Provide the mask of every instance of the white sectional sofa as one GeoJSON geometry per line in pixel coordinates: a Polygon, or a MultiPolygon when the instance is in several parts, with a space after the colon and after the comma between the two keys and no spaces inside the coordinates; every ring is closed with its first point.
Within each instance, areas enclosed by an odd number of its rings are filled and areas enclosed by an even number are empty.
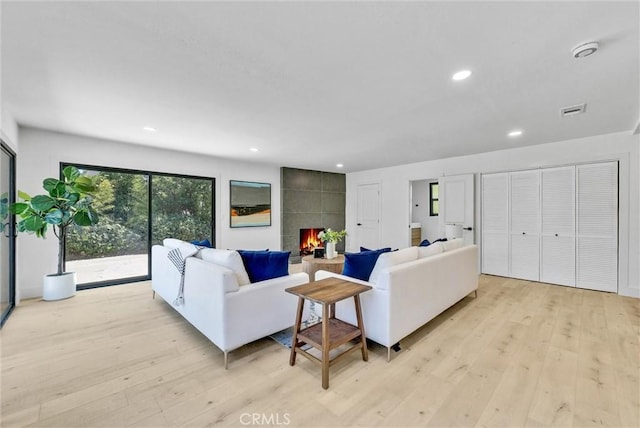
{"type": "Polygon", "coordinates": [[[181,245],[188,244],[175,239],[165,239],[162,245],[152,246],[152,290],[159,295],[189,322],[224,352],[224,366],[228,367],[228,353],[250,342],[290,327],[294,324],[297,305],[296,297],[284,291],[288,287],[307,283],[309,279],[307,273],[298,273],[254,283],[250,283],[239,253],[235,251],[212,249],[201,249],[196,255],[186,258],[184,281],[184,299],[181,305],[177,306],[173,303],[178,294],[181,276],[179,272],[168,258],[169,251],[181,245]]]}
{"type": "MultiPolygon", "coordinates": [[[[470,293],[477,290],[478,282],[478,249],[476,245],[462,246],[462,239],[457,242],[437,242],[428,247],[412,247],[381,254],[378,259],[368,281],[363,281],[327,271],[317,271],[316,280],[329,277],[339,277],[355,282],[369,285],[374,288],[360,296],[366,337],[388,348],[386,359],[390,360],[391,348],[402,339],[450,307],[470,293]]],[[[336,307],[336,317],[352,324],[357,323],[353,302],[337,302],[336,307]]]]}

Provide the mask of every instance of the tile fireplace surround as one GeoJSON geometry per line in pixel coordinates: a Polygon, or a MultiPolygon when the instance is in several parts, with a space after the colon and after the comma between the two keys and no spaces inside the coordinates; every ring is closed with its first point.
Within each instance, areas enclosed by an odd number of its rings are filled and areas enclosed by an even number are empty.
{"type": "MultiPolygon", "coordinates": [[[[282,216],[281,241],[283,251],[291,251],[291,263],[300,263],[300,229],[307,228],[330,228],[336,230],[341,230],[345,228],[345,216],[346,176],[342,174],[290,168],[281,167],[282,216]]],[[[339,252],[344,252],[344,241],[336,245],[339,252]]]]}

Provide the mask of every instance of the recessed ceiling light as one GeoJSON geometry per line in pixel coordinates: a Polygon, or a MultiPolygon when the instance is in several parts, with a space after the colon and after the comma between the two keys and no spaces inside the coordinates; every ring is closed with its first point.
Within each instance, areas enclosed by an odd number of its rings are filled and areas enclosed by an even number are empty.
{"type": "Polygon", "coordinates": [[[572,54],[574,58],[582,58],[591,55],[597,51],[599,46],[597,42],[588,42],[590,43],[585,43],[576,47],[572,50],[572,54]]]}
{"type": "Polygon", "coordinates": [[[509,138],[510,137],[514,137],[521,136],[523,132],[520,130],[515,130],[508,133],[509,138]]]}
{"type": "Polygon", "coordinates": [[[143,129],[144,130],[148,132],[156,132],[157,130],[156,128],[149,126],[144,126],[143,129]]]}
{"type": "Polygon", "coordinates": [[[463,70],[456,72],[452,77],[452,78],[454,81],[458,81],[463,80],[468,78],[472,73],[470,70],[463,70]]]}
{"type": "Polygon", "coordinates": [[[337,166],[335,167],[339,168],[343,168],[344,166],[343,164],[339,163],[335,165],[337,166]]]}
{"type": "Polygon", "coordinates": [[[252,152],[258,152],[259,150],[260,149],[253,147],[255,148],[252,148],[248,149],[252,152]]]}

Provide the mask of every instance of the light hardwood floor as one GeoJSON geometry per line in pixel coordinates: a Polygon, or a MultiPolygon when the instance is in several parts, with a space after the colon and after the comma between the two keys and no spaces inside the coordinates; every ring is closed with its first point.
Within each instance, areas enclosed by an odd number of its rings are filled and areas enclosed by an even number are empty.
{"type": "MultiPolygon", "coordinates": [[[[387,426],[391,427],[456,426],[488,426],[509,427],[532,426],[639,426],[640,300],[603,293],[481,275],[478,298],[467,297],[401,343],[402,350],[386,363],[386,349],[371,343],[368,363],[354,353],[332,368],[330,390],[321,389],[319,366],[301,358],[293,368],[288,365],[289,351],[269,339],[262,339],[231,353],[228,371],[223,370],[223,354],[158,297],[153,301],[149,282],[83,291],[71,299],[57,302],[27,301],[17,307],[0,334],[2,350],[1,421],[2,427],[35,426],[77,427],[248,426],[387,426]]],[[[257,322],[269,312],[252,314],[257,322]]]]}

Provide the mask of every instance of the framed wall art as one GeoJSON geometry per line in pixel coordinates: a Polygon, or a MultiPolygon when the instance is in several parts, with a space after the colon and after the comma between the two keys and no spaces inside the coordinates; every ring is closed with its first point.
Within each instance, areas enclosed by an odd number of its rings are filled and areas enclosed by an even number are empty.
{"type": "Polygon", "coordinates": [[[271,226],[271,184],[245,181],[230,180],[230,228],[251,227],[258,227],[271,226]]]}

